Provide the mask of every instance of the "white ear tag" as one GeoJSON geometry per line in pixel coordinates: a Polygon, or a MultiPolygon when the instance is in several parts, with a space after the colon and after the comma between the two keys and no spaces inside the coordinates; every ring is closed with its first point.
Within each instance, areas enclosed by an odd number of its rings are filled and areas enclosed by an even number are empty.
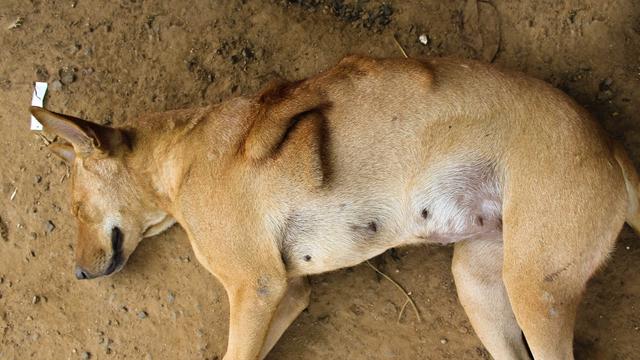
{"type": "MultiPolygon", "coordinates": [[[[31,105],[34,106],[43,107],[44,99],[48,85],[46,82],[36,82],[35,85],[34,92],[33,92],[31,105]]],[[[43,127],[32,114],[31,116],[31,121],[30,130],[42,131],[43,127]]]]}

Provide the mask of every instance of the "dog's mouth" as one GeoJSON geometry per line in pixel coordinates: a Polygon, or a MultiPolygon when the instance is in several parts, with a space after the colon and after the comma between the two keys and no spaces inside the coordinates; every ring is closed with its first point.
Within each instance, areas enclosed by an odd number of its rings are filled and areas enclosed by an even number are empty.
{"type": "Polygon", "coordinates": [[[112,230],[111,240],[112,250],[112,256],[111,261],[109,265],[105,271],[103,275],[106,276],[118,271],[124,266],[123,241],[124,235],[119,227],[114,227],[112,230]]]}

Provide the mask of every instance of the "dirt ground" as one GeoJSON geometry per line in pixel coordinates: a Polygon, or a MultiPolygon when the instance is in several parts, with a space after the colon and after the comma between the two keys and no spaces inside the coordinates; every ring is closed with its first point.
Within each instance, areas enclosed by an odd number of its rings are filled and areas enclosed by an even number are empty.
{"type": "MultiPolygon", "coordinates": [[[[34,81],[49,81],[48,108],[116,126],[136,114],[214,103],[242,94],[251,94],[275,76],[296,80],[326,68],[348,53],[401,56],[393,35],[411,57],[450,55],[483,59],[542,78],[562,88],[590,110],[610,134],[624,142],[636,163],[640,164],[640,2],[633,0],[532,1],[418,0],[393,1],[317,0],[172,1],[0,0],[0,260],[0,359],[221,359],[226,346],[228,305],[222,286],[196,262],[184,232],[178,227],[142,243],[122,272],[110,278],[79,282],[72,276],[75,227],[69,216],[67,167],[47,151],[43,139],[28,130],[28,110],[34,81]]],[[[450,271],[451,247],[399,248],[397,256],[385,255],[373,262],[411,292],[424,320],[419,323],[411,308],[397,321],[404,299],[394,286],[365,265],[312,277],[312,303],[285,334],[268,359],[489,359],[459,304],[450,271]]],[[[625,228],[607,266],[591,281],[578,315],[575,346],[578,359],[640,359],[640,239],[625,228]]]]}

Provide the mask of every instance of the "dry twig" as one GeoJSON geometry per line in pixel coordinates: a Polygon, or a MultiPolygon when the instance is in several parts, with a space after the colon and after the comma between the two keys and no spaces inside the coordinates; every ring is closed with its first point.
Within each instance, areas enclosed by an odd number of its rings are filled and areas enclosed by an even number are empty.
{"type": "Polygon", "coordinates": [[[403,287],[387,275],[379,270],[368,261],[366,261],[366,264],[383,277],[389,281],[405,295],[406,301],[401,310],[398,319],[398,323],[402,316],[407,303],[411,304],[416,314],[418,321],[422,323],[422,319],[419,311],[415,303],[411,297],[411,293],[406,291],[403,287]]]}

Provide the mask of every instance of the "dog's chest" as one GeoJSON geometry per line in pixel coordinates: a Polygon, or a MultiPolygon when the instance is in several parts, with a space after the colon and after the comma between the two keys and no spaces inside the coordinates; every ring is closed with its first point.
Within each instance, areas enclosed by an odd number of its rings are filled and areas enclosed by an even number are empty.
{"type": "Polygon", "coordinates": [[[285,222],[281,245],[283,259],[291,276],[319,273],[355,265],[379,254],[392,247],[418,243],[451,243],[463,240],[491,236],[501,236],[502,227],[501,212],[502,193],[491,165],[479,164],[450,165],[430,169],[429,174],[413,178],[409,187],[406,183],[398,183],[396,187],[385,184],[370,184],[363,189],[353,189],[348,193],[328,193],[300,206],[289,214],[285,222]]]}

